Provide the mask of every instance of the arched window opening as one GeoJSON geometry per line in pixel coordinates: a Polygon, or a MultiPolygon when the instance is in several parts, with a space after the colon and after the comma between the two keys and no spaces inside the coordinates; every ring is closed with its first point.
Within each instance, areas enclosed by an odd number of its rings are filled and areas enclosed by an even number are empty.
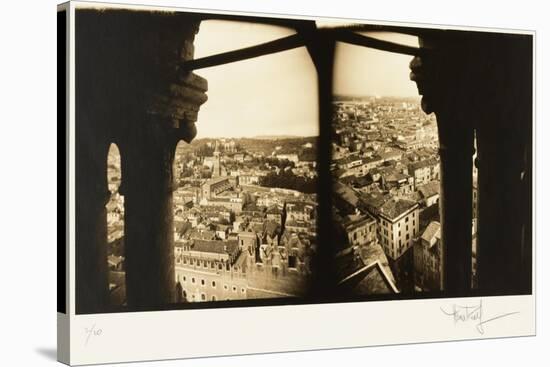
{"type": "MultiPolygon", "coordinates": [[[[232,269],[247,269],[243,276],[252,287],[266,288],[266,292],[256,292],[264,297],[291,287],[297,290],[297,295],[305,292],[306,279],[310,274],[303,274],[303,279],[297,276],[279,276],[277,281],[254,284],[260,276],[253,273],[257,267],[236,264],[255,264],[260,258],[255,252],[257,240],[267,229],[270,242],[275,246],[283,235],[289,238],[302,231],[301,242],[313,248],[316,241],[317,148],[319,131],[318,100],[316,72],[310,56],[305,46],[284,51],[211,68],[202,68],[193,72],[208,80],[208,101],[201,107],[196,137],[190,144],[180,141],[176,146],[173,171],[174,183],[174,240],[181,256],[190,256],[192,261],[204,261],[200,271],[211,273],[231,281],[232,269]],[[285,208],[288,202],[294,219],[286,223],[285,208]],[[272,83],[275,75],[278,83],[272,83]]],[[[196,59],[264,43],[296,34],[294,29],[276,26],[232,21],[208,20],[202,22],[194,42],[196,59]],[[219,34],[231,34],[231,39],[221,39],[219,34]]],[[[270,267],[276,254],[267,252],[261,261],[270,267]]],[[[190,273],[196,270],[176,261],[177,270],[190,273]]],[[[205,297],[197,297],[196,301],[205,301],[205,297]]]]}
{"type": "Polygon", "coordinates": [[[109,148],[107,158],[107,170],[106,174],[110,196],[106,204],[107,224],[107,259],[109,271],[109,279],[110,301],[112,306],[119,306],[125,304],[125,268],[124,263],[125,259],[124,242],[124,196],[119,193],[119,189],[122,181],[121,162],[121,157],[119,149],[117,145],[112,143],[109,148]]]}
{"type": "MultiPolygon", "coordinates": [[[[422,235],[427,231],[434,234],[440,223],[439,212],[439,140],[435,114],[427,115],[422,109],[416,85],[409,77],[410,56],[343,43],[336,43],[333,109],[333,152],[334,208],[340,221],[336,221],[336,233],[340,234],[340,251],[355,253],[348,263],[344,276],[378,261],[383,264],[385,272],[400,291],[408,293],[441,289],[440,275],[441,252],[424,249],[422,235]],[[389,226],[377,232],[370,224],[382,220],[389,226]],[[438,265],[429,268],[419,261],[428,257],[438,265]],[[429,284],[419,274],[433,273],[429,284]],[[391,246],[400,243],[396,249],[391,246]]],[[[363,35],[399,44],[418,47],[418,40],[415,36],[378,32],[363,35]]],[[[364,295],[392,291],[374,284],[359,291],[364,295]]]]}

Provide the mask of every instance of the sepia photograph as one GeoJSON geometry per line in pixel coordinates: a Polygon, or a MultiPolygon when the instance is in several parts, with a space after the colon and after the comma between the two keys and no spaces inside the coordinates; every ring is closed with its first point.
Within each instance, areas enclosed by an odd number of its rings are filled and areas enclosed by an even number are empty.
{"type": "Polygon", "coordinates": [[[422,28],[400,26],[184,12],[133,10],[84,5],[75,7],[75,185],[76,314],[220,307],[276,305],[448,297],[520,295],[532,293],[532,35],[422,28]]]}
{"type": "Polygon", "coordinates": [[[430,366],[516,366],[544,355],[550,334],[544,312],[547,294],[545,199],[546,136],[550,133],[547,79],[549,22],[542,2],[395,0],[390,2],[239,0],[65,0],[7,2],[2,21],[3,140],[2,232],[5,249],[2,317],[6,365],[69,365],[217,366],[262,367],[373,364],[401,364],[430,366]]]}

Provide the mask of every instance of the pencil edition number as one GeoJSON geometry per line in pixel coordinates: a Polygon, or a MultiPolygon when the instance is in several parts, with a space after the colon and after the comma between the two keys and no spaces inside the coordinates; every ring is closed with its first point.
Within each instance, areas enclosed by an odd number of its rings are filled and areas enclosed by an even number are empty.
{"type": "Polygon", "coordinates": [[[103,331],[102,330],[101,328],[96,328],[96,327],[95,323],[91,328],[84,328],[85,334],[85,341],[84,345],[87,346],[89,342],[92,337],[97,337],[101,336],[103,331]]]}

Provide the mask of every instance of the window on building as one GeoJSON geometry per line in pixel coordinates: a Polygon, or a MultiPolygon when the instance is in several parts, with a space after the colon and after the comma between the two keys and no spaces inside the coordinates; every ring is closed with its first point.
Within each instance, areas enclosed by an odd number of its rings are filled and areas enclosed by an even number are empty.
{"type": "Polygon", "coordinates": [[[193,284],[194,282],[195,284],[195,279],[193,276],[191,280],[193,284]]]}
{"type": "Polygon", "coordinates": [[[201,279],[201,285],[204,286],[205,284],[205,280],[203,279],[201,279]]]}
{"type": "Polygon", "coordinates": [[[211,298],[212,301],[216,301],[217,299],[215,295],[212,295],[211,298]]]}
{"type": "Polygon", "coordinates": [[[204,301],[206,300],[206,294],[202,293],[201,296],[201,300],[204,301]]]}
{"type": "Polygon", "coordinates": [[[216,288],[216,282],[214,281],[212,281],[212,288],[216,288]]]}
{"type": "Polygon", "coordinates": [[[288,264],[289,268],[295,269],[296,267],[297,259],[296,261],[296,256],[291,255],[291,256],[288,257],[288,264]]]}
{"type": "Polygon", "coordinates": [[[237,292],[237,287],[235,286],[232,287],[233,292],[237,292]]]}

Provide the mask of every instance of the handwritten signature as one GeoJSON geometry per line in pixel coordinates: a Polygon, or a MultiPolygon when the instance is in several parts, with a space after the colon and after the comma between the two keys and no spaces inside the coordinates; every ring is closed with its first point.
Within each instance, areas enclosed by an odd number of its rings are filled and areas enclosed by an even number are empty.
{"type": "Polygon", "coordinates": [[[101,336],[103,332],[101,328],[96,328],[96,324],[95,324],[90,328],[84,328],[85,330],[85,346],[87,346],[89,341],[92,336],[97,336],[97,337],[101,336]]]}
{"type": "Polygon", "coordinates": [[[469,322],[474,322],[476,329],[480,334],[484,334],[485,330],[484,326],[488,323],[506,317],[520,313],[518,312],[511,312],[498,315],[485,319],[483,308],[482,300],[480,299],[478,304],[468,305],[464,305],[452,304],[452,310],[446,310],[440,307],[440,309],[444,314],[453,318],[455,325],[460,322],[466,323],[469,322]]]}

